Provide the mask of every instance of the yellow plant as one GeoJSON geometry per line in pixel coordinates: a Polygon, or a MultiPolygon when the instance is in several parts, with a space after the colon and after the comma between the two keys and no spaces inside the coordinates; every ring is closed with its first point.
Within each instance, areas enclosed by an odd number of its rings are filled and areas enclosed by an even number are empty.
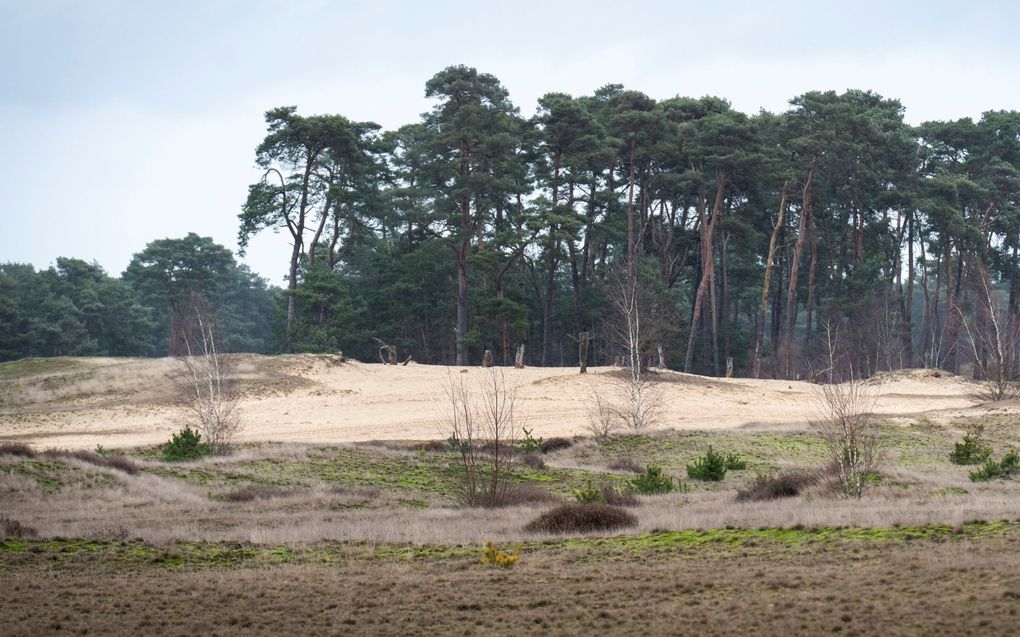
{"type": "Polygon", "coordinates": [[[480,560],[482,564],[493,565],[508,569],[512,569],[520,557],[519,550],[517,554],[506,553],[500,550],[490,541],[485,544],[482,558],[480,560]]]}

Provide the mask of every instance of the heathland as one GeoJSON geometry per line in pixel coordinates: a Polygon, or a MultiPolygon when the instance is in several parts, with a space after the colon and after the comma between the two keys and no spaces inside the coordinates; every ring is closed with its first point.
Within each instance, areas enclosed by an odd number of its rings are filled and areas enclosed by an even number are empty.
{"type": "Polygon", "coordinates": [[[595,438],[590,426],[592,396],[617,392],[621,369],[507,368],[503,376],[517,388],[518,461],[508,468],[513,495],[495,507],[465,507],[461,446],[449,437],[449,383],[473,383],[491,373],[481,368],[363,364],[333,356],[232,356],[243,426],[230,453],[181,462],[165,462],[160,447],[182,424],[170,374],[178,363],[171,359],[57,358],[0,363],[0,604],[5,610],[4,633],[383,633],[559,634],[592,631],[613,634],[698,632],[909,634],[1008,632],[1020,624],[1018,483],[1010,479],[972,480],[975,469],[949,460],[958,442],[981,425],[981,444],[996,460],[1020,448],[1017,401],[986,402],[981,385],[938,370],[909,370],[875,376],[862,384],[873,397],[882,457],[861,498],[839,497],[825,476],[830,453],[816,426],[823,410],[817,385],[797,381],[710,378],[651,369],[645,378],[662,403],[655,426],[595,438]],[[633,517],[633,526],[562,534],[528,524],[559,504],[598,497],[599,490],[633,517]],[[726,457],[729,469],[719,481],[691,478],[686,470],[712,449],[726,457]],[[669,491],[656,494],[634,493],[633,484],[651,465],[672,480],[669,491]],[[481,562],[488,541],[517,561],[503,567],[481,562]],[[788,480],[769,491],[763,481],[783,476],[788,480]]]}

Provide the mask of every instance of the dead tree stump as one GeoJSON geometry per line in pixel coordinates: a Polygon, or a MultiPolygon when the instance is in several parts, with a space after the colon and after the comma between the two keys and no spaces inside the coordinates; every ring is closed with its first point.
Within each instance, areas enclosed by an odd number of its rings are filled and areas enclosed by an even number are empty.
{"type": "Polygon", "coordinates": [[[515,360],[515,368],[520,369],[525,368],[524,362],[525,344],[519,344],[517,348],[515,360]]]}

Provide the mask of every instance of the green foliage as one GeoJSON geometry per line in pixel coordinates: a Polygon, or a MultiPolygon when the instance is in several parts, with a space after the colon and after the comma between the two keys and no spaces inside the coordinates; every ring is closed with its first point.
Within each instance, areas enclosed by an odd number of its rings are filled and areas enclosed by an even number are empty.
{"type": "Polygon", "coordinates": [[[725,457],[725,465],[727,470],[732,470],[734,471],[747,469],[747,462],[741,458],[737,454],[731,453],[725,457]]]}
{"type": "Polygon", "coordinates": [[[677,489],[677,483],[671,476],[664,474],[661,468],[657,466],[649,465],[644,473],[632,478],[629,483],[635,492],[644,495],[651,495],[671,492],[677,489]]]}
{"type": "Polygon", "coordinates": [[[714,451],[711,445],[705,455],[695,460],[694,463],[687,465],[687,473],[690,478],[706,481],[720,481],[724,479],[728,468],[727,459],[720,454],[714,451]]]}
{"type": "Polygon", "coordinates": [[[524,426],[523,429],[524,437],[516,441],[516,452],[524,454],[533,453],[537,453],[542,450],[543,442],[543,437],[535,438],[533,436],[533,431],[524,426]]]}
{"type": "Polygon", "coordinates": [[[582,503],[605,503],[606,500],[602,490],[593,486],[591,480],[588,480],[585,488],[574,490],[573,495],[576,501],[582,503]]]}
{"type": "Polygon", "coordinates": [[[1003,456],[1001,460],[997,462],[990,459],[980,468],[969,473],[971,481],[986,481],[994,479],[1009,479],[1020,472],[1020,456],[1016,451],[1011,451],[1003,456]]]}
{"type": "Polygon", "coordinates": [[[164,461],[171,462],[195,460],[215,453],[213,447],[201,441],[201,435],[189,427],[185,427],[180,432],[173,434],[171,440],[164,444],[162,448],[162,457],[164,461]]]}
{"type": "Polygon", "coordinates": [[[965,434],[963,440],[954,444],[954,450],[950,453],[949,458],[952,463],[960,465],[976,465],[986,462],[991,457],[992,451],[991,447],[985,443],[983,437],[984,425],[976,425],[965,434]]]}

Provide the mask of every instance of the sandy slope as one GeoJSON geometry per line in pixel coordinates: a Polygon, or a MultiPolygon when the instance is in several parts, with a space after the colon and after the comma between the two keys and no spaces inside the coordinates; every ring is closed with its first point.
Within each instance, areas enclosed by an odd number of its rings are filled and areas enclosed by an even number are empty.
{"type": "MultiPolygon", "coordinates": [[[[245,356],[241,367],[247,392],[242,405],[246,425],[243,440],[334,442],[392,439],[441,439],[449,435],[443,431],[444,385],[452,378],[473,385],[484,378],[485,369],[413,365],[395,367],[360,363],[334,364],[319,356],[271,357],[245,356]]],[[[69,397],[44,389],[59,384],[58,374],[44,375],[0,382],[0,393],[28,392],[29,398],[0,410],[0,440],[24,440],[43,447],[94,448],[98,443],[110,448],[160,443],[179,427],[166,396],[165,370],[173,365],[171,361],[132,359],[79,359],[75,374],[64,383],[79,382],[90,389],[69,397]]],[[[663,397],[662,426],[698,429],[733,428],[800,428],[816,414],[813,385],[801,382],[740,379],[713,379],[671,372],[654,374],[663,397]]],[[[520,385],[520,410],[537,437],[585,433],[587,404],[593,388],[607,396],[615,391],[610,368],[593,369],[588,376],[578,375],[575,368],[531,368],[505,371],[507,379],[520,385]]],[[[885,416],[942,421],[983,411],[977,384],[955,377],[916,371],[888,375],[872,382],[879,397],[876,410],[885,416]]]]}

